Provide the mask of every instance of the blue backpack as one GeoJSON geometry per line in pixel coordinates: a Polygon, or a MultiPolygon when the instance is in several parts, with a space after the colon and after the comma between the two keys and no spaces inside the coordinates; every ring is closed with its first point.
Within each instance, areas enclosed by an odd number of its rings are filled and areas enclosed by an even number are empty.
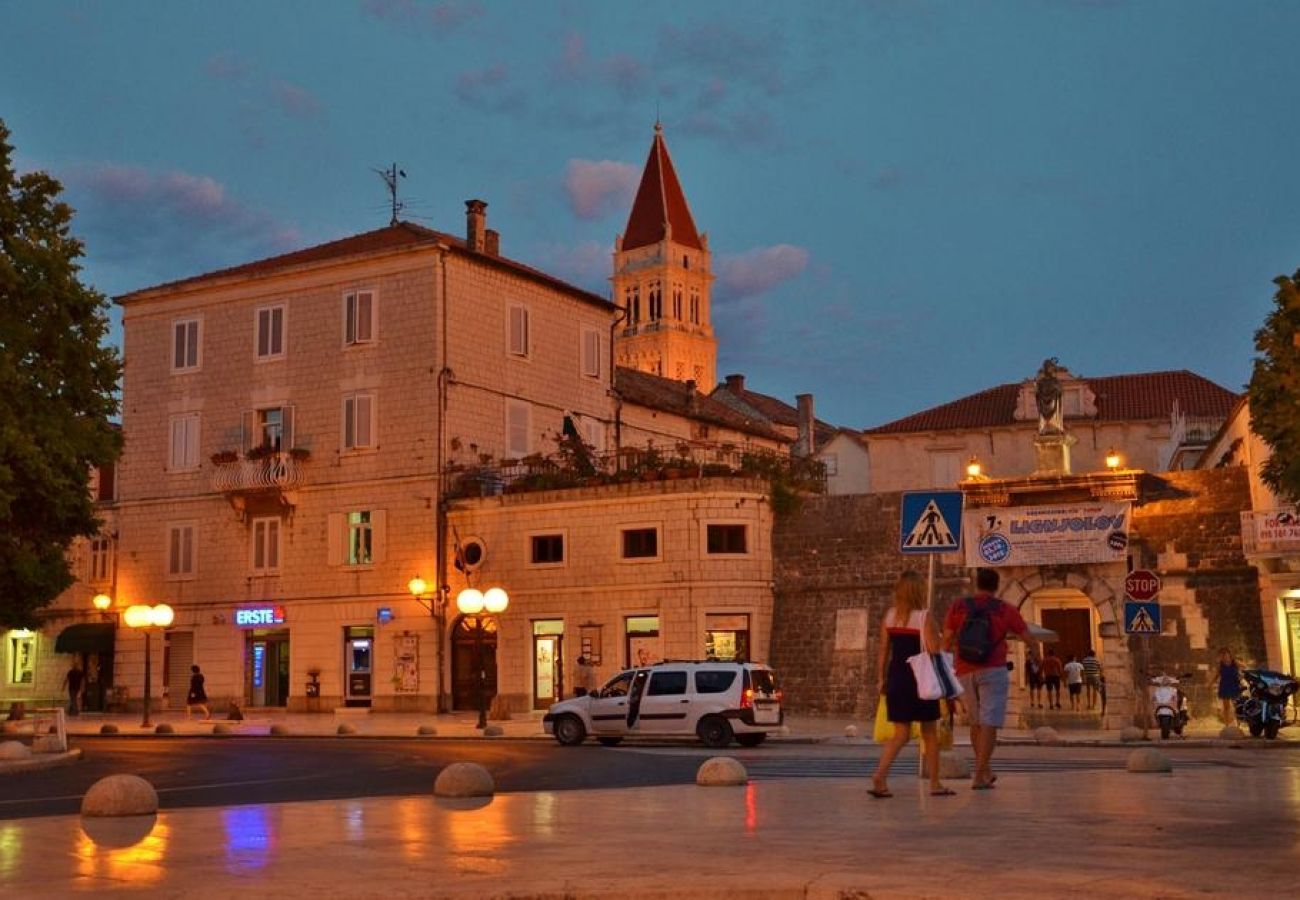
{"type": "Polygon", "coordinates": [[[965,597],[961,602],[965,605],[966,615],[957,637],[957,653],[959,658],[968,663],[981,664],[989,659],[997,642],[994,637],[991,615],[992,607],[978,605],[973,597],[965,597]]]}

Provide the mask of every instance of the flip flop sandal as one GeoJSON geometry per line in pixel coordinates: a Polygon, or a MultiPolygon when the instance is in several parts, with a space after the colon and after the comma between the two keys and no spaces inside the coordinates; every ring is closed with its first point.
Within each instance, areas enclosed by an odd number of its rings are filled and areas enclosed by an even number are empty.
{"type": "Polygon", "coordinates": [[[957,792],[949,788],[945,787],[939,790],[934,790],[930,791],[930,796],[955,796],[957,792]]]}
{"type": "Polygon", "coordinates": [[[994,785],[991,780],[990,782],[972,784],[972,790],[990,790],[994,789],[994,785]]]}
{"type": "Polygon", "coordinates": [[[879,790],[872,788],[867,790],[867,793],[872,797],[878,799],[883,799],[892,798],[893,796],[891,792],[887,790],[879,790]]]}

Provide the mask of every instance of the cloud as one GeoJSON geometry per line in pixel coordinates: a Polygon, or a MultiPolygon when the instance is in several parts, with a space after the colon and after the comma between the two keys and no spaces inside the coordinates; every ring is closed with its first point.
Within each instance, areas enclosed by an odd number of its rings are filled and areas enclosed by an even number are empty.
{"type": "Polygon", "coordinates": [[[752,22],[742,27],[733,23],[720,21],[683,28],[667,25],[660,29],[658,45],[659,58],[664,63],[727,81],[744,81],[758,87],[770,96],[781,93],[783,86],[783,67],[784,43],[779,30],[758,28],[752,22]]]}
{"type": "Polygon", "coordinates": [[[457,76],[454,90],[457,97],[466,105],[494,112],[518,112],[528,104],[525,92],[511,83],[509,73],[504,64],[498,63],[483,69],[464,71],[457,76]]]}
{"type": "Polygon", "coordinates": [[[769,247],[757,248],[738,254],[720,257],[717,266],[719,300],[734,301],[763,294],[779,284],[799,276],[807,269],[810,253],[804,248],[786,244],[779,244],[769,247]]]}
{"type": "Polygon", "coordinates": [[[574,32],[566,35],[559,58],[551,64],[552,73],[562,81],[583,81],[611,88],[624,100],[630,100],[644,93],[652,81],[652,67],[628,53],[614,53],[602,59],[592,59],[587,52],[585,37],[580,33],[574,32]]]}
{"type": "Polygon", "coordinates": [[[564,184],[571,210],[580,219],[590,220],[603,218],[611,213],[630,208],[639,177],[639,169],[631,164],[607,160],[596,161],[581,159],[571,159],[567,165],[564,184]]]}
{"type": "Polygon", "coordinates": [[[211,57],[205,66],[205,71],[208,76],[216,80],[233,81],[241,81],[250,74],[251,68],[248,62],[244,58],[232,53],[223,53],[211,57]]]}
{"type": "Polygon", "coordinates": [[[256,147],[264,146],[275,129],[265,127],[263,119],[267,112],[276,112],[288,118],[306,122],[321,122],[325,116],[325,105],[305,87],[286,81],[261,75],[249,61],[233,52],[212,56],[203,68],[209,78],[229,85],[232,91],[242,102],[238,112],[239,128],[249,143],[256,147]]]}
{"type": "Polygon", "coordinates": [[[300,119],[317,119],[323,116],[324,110],[323,104],[311,93],[304,88],[288,82],[278,81],[272,83],[272,93],[277,105],[287,116],[300,119]]]}
{"type": "Polygon", "coordinates": [[[485,11],[479,2],[459,2],[455,0],[441,0],[437,2],[422,2],[418,0],[363,0],[361,5],[364,12],[376,19],[408,32],[412,30],[440,36],[455,30],[482,16],[485,11]]]}
{"type": "Polygon", "coordinates": [[[143,281],[167,280],[288,251],[301,245],[302,238],[297,229],[230,197],[222,184],[211,177],[176,171],[158,173],[139,167],[110,164],[92,164],[74,168],[65,176],[69,199],[78,208],[77,222],[86,242],[88,260],[105,264],[132,282],[117,287],[139,287],[143,281]]]}

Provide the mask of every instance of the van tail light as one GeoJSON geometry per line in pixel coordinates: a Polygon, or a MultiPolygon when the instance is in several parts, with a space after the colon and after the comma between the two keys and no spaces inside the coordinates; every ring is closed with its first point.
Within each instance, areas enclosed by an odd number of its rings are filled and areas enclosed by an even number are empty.
{"type": "Polygon", "coordinates": [[[752,688],[747,688],[742,692],[741,703],[741,708],[744,709],[753,707],[754,692],[752,688]]]}

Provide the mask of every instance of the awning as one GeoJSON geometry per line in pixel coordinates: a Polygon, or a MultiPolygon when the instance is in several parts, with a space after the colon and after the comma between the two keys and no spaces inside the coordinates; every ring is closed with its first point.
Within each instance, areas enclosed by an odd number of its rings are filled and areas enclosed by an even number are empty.
{"type": "Polygon", "coordinates": [[[59,634],[56,641],[55,653],[104,652],[111,652],[114,647],[116,628],[115,623],[81,623],[67,626],[59,634]]]}

